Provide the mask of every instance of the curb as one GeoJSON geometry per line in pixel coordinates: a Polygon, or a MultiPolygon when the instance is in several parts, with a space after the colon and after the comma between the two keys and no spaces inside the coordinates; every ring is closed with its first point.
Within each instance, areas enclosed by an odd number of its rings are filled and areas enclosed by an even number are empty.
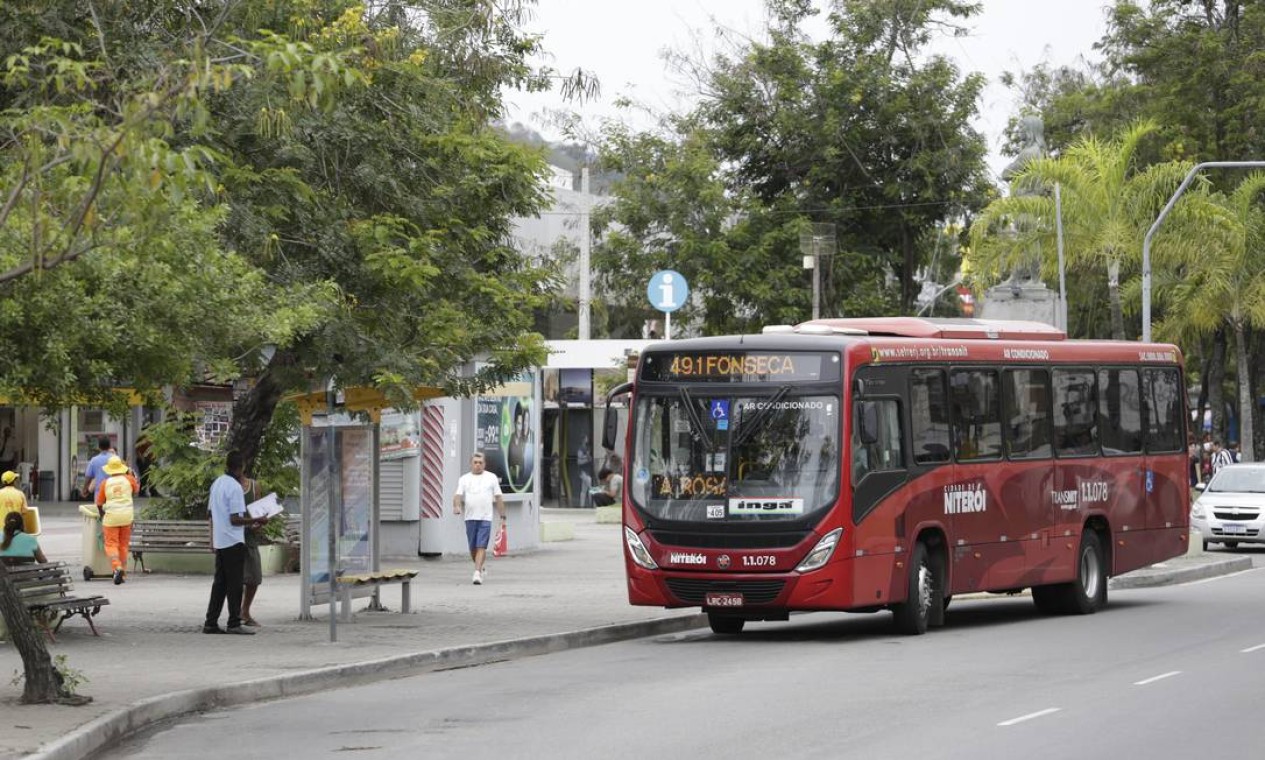
{"type": "Polygon", "coordinates": [[[1241,556],[1193,566],[1178,568],[1161,568],[1161,572],[1134,575],[1128,574],[1111,579],[1109,588],[1116,589],[1152,587],[1179,584],[1249,570],[1253,567],[1252,557],[1241,556]]]}
{"type": "Polygon", "coordinates": [[[707,625],[706,615],[698,614],[596,627],[577,631],[416,653],[263,678],[238,683],[177,692],[150,697],[95,719],[27,756],[31,760],[81,760],[115,742],[156,723],[195,712],[218,709],[260,701],[305,695],[329,688],[341,688],[448,669],[475,666],[699,628],[707,625]]]}

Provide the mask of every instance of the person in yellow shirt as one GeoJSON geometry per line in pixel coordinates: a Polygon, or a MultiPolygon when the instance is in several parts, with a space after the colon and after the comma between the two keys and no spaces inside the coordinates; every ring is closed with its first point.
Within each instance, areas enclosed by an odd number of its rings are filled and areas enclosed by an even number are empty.
{"type": "Polygon", "coordinates": [[[103,467],[106,478],[98,487],[95,502],[101,511],[105,550],[113,568],[113,580],[116,585],[123,583],[128,549],[134,516],[133,497],[139,490],[139,484],[120,457],[112,455],[103,467]]]}
{"type": "Polygon", "coordinates": [[[0,484],[4,484],[0,489],[0,521],[3,521],[4,516],[11,512],[23,513],[29,509],[25,495],[16,485],[19,475],[13,471],[5,471],[0,477],[0,484]]]}

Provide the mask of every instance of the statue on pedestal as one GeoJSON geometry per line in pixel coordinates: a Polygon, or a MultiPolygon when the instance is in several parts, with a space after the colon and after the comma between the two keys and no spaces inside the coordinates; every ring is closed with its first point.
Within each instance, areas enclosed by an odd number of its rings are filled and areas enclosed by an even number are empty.
{"type": "MultiPolygon", "coordinates": [[[[1029,115],[1021,118],[1020,129],[1024,139],[1022,147],[1012,162],[1004,168],[1001,174],[1002,179],[1009,182],[1012,196],[1038,195],[1038,191],[1031,187],[1016,183],[1013,178],[1018,174],[1033,160],[1046,157],[1043,120],[1038,116],[1029,115]]],[[[1035,250],[1027,251],[1011,272],[1008,282],[1014,285],[1025,283],[1038,283],[1040,279],[1041,252],[1038,244],[1035,250]]],[[[1023,232],[1026,225],[1036,224],[1035,220],[1019,217],[1014,223],[1017,232],[1023,232]]]]}

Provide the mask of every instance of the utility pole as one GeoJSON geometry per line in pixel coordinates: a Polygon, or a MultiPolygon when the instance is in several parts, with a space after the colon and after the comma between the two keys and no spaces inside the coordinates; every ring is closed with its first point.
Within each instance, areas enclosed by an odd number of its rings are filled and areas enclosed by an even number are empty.
{"type": "Polygon", "coordinates": [[[1058,316],[1059,326],[1065,334],[1069,331],[1066,287],[1065,280],[1064,249],[1064,243],[1061,204],[1061,191],[1060,184],[1056,182],[1054,190],[1056,211],[1057,253],[1058,259],[1059,289],[1059,312],[1058,316]]]}
{"type": "Polygon", "coordinates": [[[580,232],[578,319],[578,339],[583,340],[590,340],[590,309],[591,293],[590,270],[590,215],[589,170],[587,166],[581,168],[580,213],[580,232]]]}
{"type": "Polygon", "coordinates": [[[835,253],[836,240],[835,235],[835,225],[831,223],[812,224],[811,229],[800,232],[800,247],[803,258],[803,268],[812,269],[812,320],[820,319],[821,260],[823,256],[829,256],[835,253]]]}

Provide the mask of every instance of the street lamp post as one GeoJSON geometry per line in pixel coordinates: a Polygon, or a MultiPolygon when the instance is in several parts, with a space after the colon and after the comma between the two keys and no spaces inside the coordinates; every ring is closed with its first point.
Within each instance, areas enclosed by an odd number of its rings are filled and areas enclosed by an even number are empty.
{"type": "Polygon", "coordinates": [[[1199,172],[1205,169],[1240,168],[1265,168],[1265,161],[1216,161],[1200,163],[1193,167],[1157,217],[1144,237],[1142,268],[1142,342],[1151,342],[1151,280],[1150,247],[1152,238],[1172,209],[1199,172]]]}

